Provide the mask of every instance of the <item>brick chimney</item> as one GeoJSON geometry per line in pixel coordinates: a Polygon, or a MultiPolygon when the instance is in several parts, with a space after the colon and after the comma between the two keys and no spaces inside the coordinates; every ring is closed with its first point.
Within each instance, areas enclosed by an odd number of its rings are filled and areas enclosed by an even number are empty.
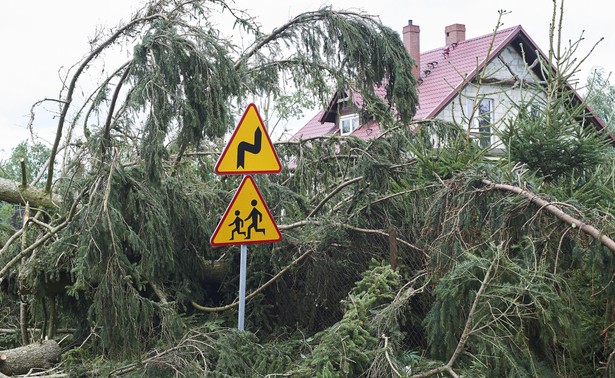
{"type": "Polygon", "coordinates": [[[409,54],[413,59],[416,63],[416,67],[413,68],[412,72],[415,76],[417,80],[420,79],[420,29],[418,25],[413,25],[413,21],[409,20],[407,25],[403,27],[403,42],[406,49],[409,54]]]}
{"type": "Polygon", "coordinates": [[[465,35],[466,29],[464,24],[453,24],[445,27],[445,46],[448,46],[454,43],[458,43],[464,41],[465,41],[465,35]]]}

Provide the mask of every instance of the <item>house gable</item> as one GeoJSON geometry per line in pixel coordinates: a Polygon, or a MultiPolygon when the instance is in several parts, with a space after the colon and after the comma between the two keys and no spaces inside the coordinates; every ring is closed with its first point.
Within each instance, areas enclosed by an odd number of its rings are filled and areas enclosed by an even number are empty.
{"type": "MultiPolygon", "coordinates": [[[[516,104],[528,103],[536,96],[544,97],[541,91],[534,89],[542,80],[538,75],[524,59],[522,53],[510,43],[501,50],[497,56],[488,63],[481,75],[481,82],[476,78],[466,83],[440,111],[430,117],[460,124],[468,125],[472,116],[475,124],[478,115],[476,110],[480,102],[488,102],[487,106],[490,112],[489,117],[491,123],[489,127],[490,135],[483,136],[483,140],[487,140],[484,144],[496,149],[500,147],[501,143],[495,131],[501,128],[503,121],[515,117],[517,113],[516,104]]],[[[477,140],[481,138],[479,127],[475,125],[470,128],[477,140]]]]}
{"type": "MultiPolygon", "coordinates": [[[[420,58],[421,66],[418,90],[419,102],[415,119],[432,119],[438,114],[475,75],[480,65],[485,61],[489,45],[493,36],[488,35],[463,41],[421,54],[420,58]]],[[[342,96],[335,94],[325,110],[320,112],[294,135],[292,139],[306,138],[318,135],[327,135],[336,134],[338,129],[339,105],[342,96]],[[319,134],[325,130],[327,134],[319,134]],[[321,124],[316,124],[318,119],[321,124]]],[[[497,55],[499,49],[503,47],[521,27],[517,27],[505,29],[497,32],[493,43],[492,56],[497,55]]],[[[374,137],[380,135],[379,126],[372,121],[360,125],[360,127],[351,134],[360,137],[374,137]]],[[[348,97],[359,110],[363,104],[363,99],[356,93],[348,97]]],[[[377,93],[384,92],[384,89],[376,88],[377,93]]]]}
{"type": "Polygon", "coordinates": [[[456,43],[421,54],[421,60],[424,64],[419,81],[419,108],[414,119],[432,119],[470,83],[484,66],[498,57],[500,53],[515,36],[523,29],[519,26],[501,30],[494,35],[490,34],[456,43]]]}

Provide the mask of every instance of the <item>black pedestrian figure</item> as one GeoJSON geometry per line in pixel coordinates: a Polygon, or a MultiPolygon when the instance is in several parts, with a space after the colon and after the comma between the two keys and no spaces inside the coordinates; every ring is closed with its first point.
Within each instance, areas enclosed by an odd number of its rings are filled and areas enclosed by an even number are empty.
{"type": "Polygon", "coordinates": [[[246,235],[246,233],[242,231],[241,230],[244,224],[244,222],[240,217],[240,211],[236,209],[235,214],[236,216],[232,223],[227,226],[235,227],[232,231],[230,240],[234,240],[234,234],[237,233],[241,235],[246,235]]]}
{"type": "Polygon", "coordinates": [[[265,229],[258,228],[258,224],[262,221],[262,213],[256,209],[257,201],[252,199],[251,204],[254,207],[246,219],[245,217],[246,222],[250,218],[251,222],[247,229],[247,234],[246,239],[251,239],[251,231],[253,228],[255,232],[261,232],[265,235],[265,229]]]}

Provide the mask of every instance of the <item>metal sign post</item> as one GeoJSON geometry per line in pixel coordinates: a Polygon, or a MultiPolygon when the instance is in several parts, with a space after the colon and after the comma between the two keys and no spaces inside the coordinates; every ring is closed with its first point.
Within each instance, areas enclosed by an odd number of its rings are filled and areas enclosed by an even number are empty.
{"type": "Polygon", "coordinates": [[[245,310],[245,303],[246,281],[247,259],[247,244],[241,244],[240,267],[239,297],[238,330],[244,330],[245,310]]]}

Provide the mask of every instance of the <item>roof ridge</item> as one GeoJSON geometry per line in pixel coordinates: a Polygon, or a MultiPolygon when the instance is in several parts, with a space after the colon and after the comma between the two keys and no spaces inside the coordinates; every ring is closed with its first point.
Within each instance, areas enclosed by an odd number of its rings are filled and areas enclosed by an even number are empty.
{"type": "MultiPolygon", "coordinates": [[[[464,44],[472,42],[489,37],[493,36],[493,32],[491,32],[486,34],[466,39],[463,41],[457,43],[459,44],[464,44]]],[[[510,33],[518,29],[522,29],[522,25],[513,26],[506,28],[497,30],[496,35],[504,34],[506,33],[510,33]]],[[[438,52],[447,47],[452,45],[445,45],[423,52],[421,52],[421,56],[427,54],[438,52]]]]}

